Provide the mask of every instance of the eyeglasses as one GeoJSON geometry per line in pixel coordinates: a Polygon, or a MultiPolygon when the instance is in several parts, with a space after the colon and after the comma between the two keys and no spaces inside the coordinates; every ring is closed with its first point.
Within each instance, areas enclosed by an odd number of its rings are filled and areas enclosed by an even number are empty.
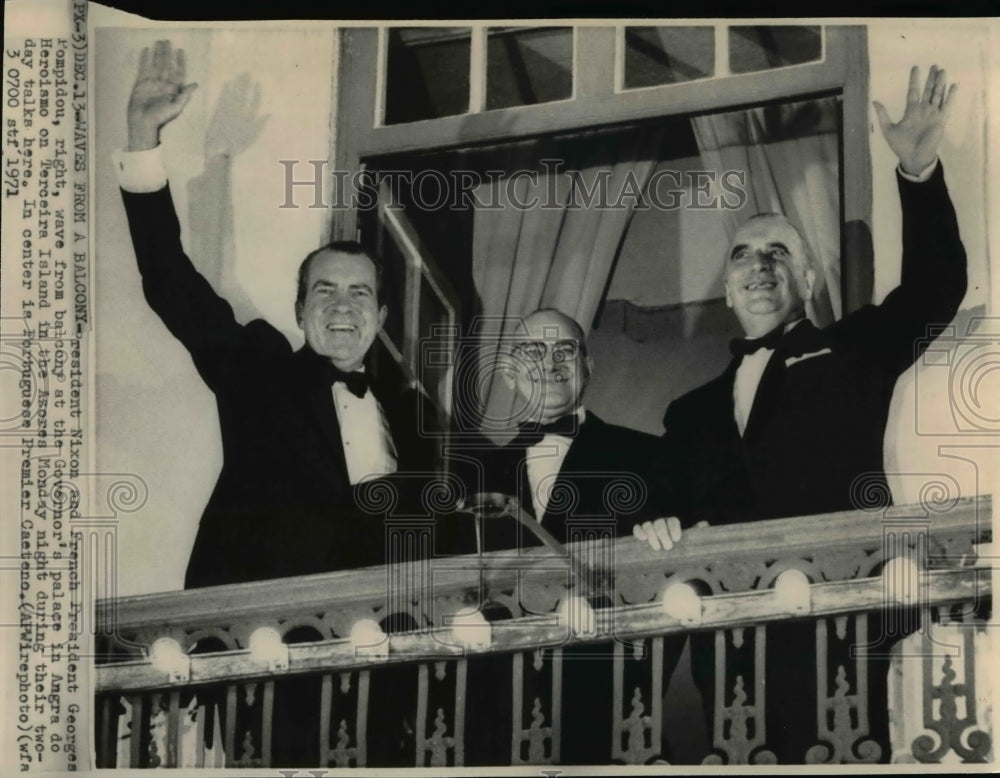
{"type": "Polygon", "coordinates": [[[551,353],[553,363],[561,363],[575,359],[580,349],[580,344],[575,340],[563,340],[554,342],[540,341],[525,341],[514,344],[513,353],[515,357],[530,363],[538,363],[544,360],[547,353],[551,353]]]}

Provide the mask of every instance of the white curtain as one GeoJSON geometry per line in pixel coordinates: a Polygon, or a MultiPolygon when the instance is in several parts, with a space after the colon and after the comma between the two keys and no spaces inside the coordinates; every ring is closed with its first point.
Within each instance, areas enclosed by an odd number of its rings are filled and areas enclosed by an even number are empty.
{"type": "Polygon", "coordinates": [[[720,176],[725,171],[745,171],[748,202],[739,216],[732,211],[723,211],[730,237],[745,215],[770,211],[784,214],[800,228],[811,247],[817,262],[817,282],[813,300],[807,314],[818,326],[824,326],[841,317],[840,255],[839,150],[840,105],[834,97],[817,100],[693,118],[692,124],[703,161],[720,176]]]}
{"type": "Polygon", "coordinates": [[[522,143],[506,158],[507,176],[482,184],[476,192],[479,202],[500,206],[475,209],[473,239],[473,277],[483,307],[478,333],[481,345],[475,386],[458,388],[462,391],[476,391],[484,408],[483,430],[494,433],[510,425],[513,398],[493,369],[504,337],[516,336],[522,317],[541,307],[554,307],[576,320],[587,334],[601,301],[637,199],[627,193],[641,193],[658,159],[663,132],[655,127],[643,127],[622,136],[596,136],[589,142],[573,143],[559,166],[540,164],[542,143],[522,143]],[[535,175],[509,176],[516,170],[533,170],[535,175]],[[603,178],[604,194],[597,188],[603,178]],[[587,194],[597,191],[591,202],[587,194]]]}

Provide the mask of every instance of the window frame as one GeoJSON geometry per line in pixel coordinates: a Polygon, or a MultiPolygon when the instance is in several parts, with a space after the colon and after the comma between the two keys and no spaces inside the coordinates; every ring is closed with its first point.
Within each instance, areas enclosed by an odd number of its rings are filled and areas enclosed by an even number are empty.
{"type": "MultiPolygon", "coordinates": [[[[488,24],[472,25],[470,89],[470,113],[393,125],[379,124],[384,108],[384,86],[388,27],[349,27],[339,30],[338,63],[331,158],[336,169],[352,175],[363,169],[366,158],[404,152],[438,150],[622,123],[639,119],[735,110],[780,100],[804,99],[817,94],[840,93],[843,103],[840,194],[842,225],[842,291],[845,313],[870,302],[874,278],[871,245],[871,172],[869,133],[867,29],[859,25],[822,25],[822,58],[818,61],[741,74],[720,75],[684,82],[624,89],[624,24],[573,23],[573,97],[565,100],[485,111],[485,49],[488,24]]],[[[330,233],[333,239],[356,237],[359,226],[355,211],[340,208],[331,212],[330,233]]],[[[728,23],[693,19],[690,26],[716,25],[716,58],[721,57],[719,40],[728,55],[728,23]]],[[[649,19],[644,25],[684,24],[675,21],[649,19]]]]}

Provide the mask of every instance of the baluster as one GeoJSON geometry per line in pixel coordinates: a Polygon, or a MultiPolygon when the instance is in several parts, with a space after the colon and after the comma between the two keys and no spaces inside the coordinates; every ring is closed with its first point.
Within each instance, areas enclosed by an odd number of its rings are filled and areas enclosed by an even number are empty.
{"type": "Polygon", "coordinates": [[[650,686],[647,691],[651,702],[651,715],[643,715],[647,705],[640,685],[635,685],[632,690],[629,715],[625,715],[624,700],[626,694],[625,679],[626,653],[621,645],[616,644],[613,662],[614,683],[612,759],[631,764],[643,764],[661,753],[663,677],[663,638],[653,638],[651,655],[648,659],[644,655],[645,640],[635,640],[631,661],[638,663],[651,660],[650,686]],[[627,747],[622,746],[622,734],[626,735],[627,747]]]}
{"type": "MultiPolygon", "coordinates": [[[[836,661],[835,690],[831,697],[828,687],[828,674],[830,670],[828,620],[821,618],[816,621],[817,730],[820,743],[811,747],[805,754],[805,762],[810,764],[829,763],[876,763],[881,756],[882,748],[870,737],[868,711],[869,700],[868,690],[867,613],[853,616],[855,634],[853,642],[857,648],[854,664],[855,691],[852,695],[845,665],[836,661]]],[[[843,645],[839,656],[849,655],[847,627],[848,615],[834,618],[835,638],[843,645]]]]}
{"type": "Polygon", "coordinates": [[[258,745],[254,743],[253,730],[253,709],[258,701],[257,692],[258,682],[246,682],[242,684],[244,696],[244,706],[248,714],[245,729],[242,729],[242,737],[237,748],[238,754],[234,760],[233,765],[241,767],[259,766],[260,758],[255,756],[258,752],[258,745]]]}
{"type": "Polygon", "coordinates": [[[186,707],[180,708],[178,699],[178,725],[176,741],[177,745],[176,756],[176,767],[189,767],[198,766],[200,749],[197,738],[202,737],[201,717],[200,719],[201,710],[198,706],[198,698],[193,694],[186,707]]]}
{"type": "MultiPolygon", "coordinates": [[[[460,754],[461,748],[462,725],[460,721],[464,716],[464,692],[466,665],[463,659],[453,664],[456,668],[456,680],[454,714],[454,734],[447,736],[447,718],[442,707],[435,708],[434,729],[431,737],[427,737],[426,732],[429,709],[429,664],[420,665],[418,672],[417,746],[417,767],[425,767],[425,757],[429,753],[431,767],[441,767],[448,766],[447,751],[452,750],[454,766],[463,764],[463,758],[460,754]]],[[[435,676],[439,681],[444,680],[447,669],[452,663],[442,661],[435,663],[435,676]]]]}
{"type": "Polygon", "coordinates": [[[161,754],[161,741],[163,745],[163,753],[167,750],[163,731],[165,723],[165,713],[166,707],[164,703],[165,694],[161,692],[155,692],[151,695],[150,704],[150,713],[148,723],[149,736],[148,747],[148,757],[149,767],[156,768],[163,766],[163,758],[161,754]]]}
{"type": "Polygon", "coordinates": [[[230,684],[227,688],[226,709],[225,756],[227,764],[234,765],[237,759],[235,747],[236,718],[237,702],[237,688],[236,684],[230,684]]]}
{"type": "Polygon", "coordinates": [[[520,748],[521,738],[521,715],[523,707],[523,678],[524,674],[523,659],[524,655],[519,652],[512,656],[512,715],[511,738],[511,765],[521,764],[520,748]]]}
{"type": "Polygon", "coordinates": [[[937,738],[923,733],[913,740],[911,750],[916,760],[926,763],[939,763],[951,750],[965,763],[981,763],[986,761],[991,751],[992,739],[990,733],[981,729],[977,709],[975,661],[977,647],[985,651],[985,646],[975,646],[975,624],[970,620],[963,619],[963,623],[954,627],[932,628],[924,631],[921,642],[923,651],[921,666],[923,727],[934,732],[937,738]],[[959,638],[959,646],[948,645],[942,638],[946,635],[950,639],[959,638]],[[940,672],[940,681],[935,684],[935,675],[940,672]],[[965,709],[960,714],[959,701],[965,709]],[[944,649],[936,653],[935,646],[944,649]]]}
{"type": "Polygon", "coordinates": [[[370,670],[361,670],[358,675],[357,711],[356,728],[356,739],[357,767],[365,767],[367,763],[367,719],[370,683],[370,670]]]}
{"type": "Polygon", "coordinates": [[[465,712],[467,681],[467,664],[468,660],[463,658],[455,661],[456,675],[455,708],[454,741],[454,767],[464,766],[464,742],[465,712]]]}
{"type": "Polygon", "coordinates": [[[418,667],[418,687],[416,729],[416,767],[425,767],[424,761],[426,744],[426,719],[429,689],[428,667],[425,662],[418,667]]]}
{"type": "MultiPolygon", "coordinates": [[[[519,652],[513,656],[513,700],[511,765],[553,764],[559,761],[560,746],[562,649],[555,649],[551,651],[552,675],[551,726],[545,726],[545,717],[540,696],[534,697],[531,713],[531,724],[524,728],[523,716],[524,694],[524,660],[527,653],[519,652]],[[521,753],[521,745],[528,742],[528,757],[524,759],[521,753]],[[549,747],[546,755],[546,741],[549,747]]],[[[536,672],[541,672],[544,662],[544,651],[540,649],[533,652],[533,666],[536,672]]]]}
{"type": "MultiPolygon", "coordinates": [[[[214,707],[199,704],[195,711],[195,767],[202,769],[205,765],[206,747],[205,740],[206,720],[210,712],[214,712],[214,707]]],[[[217,750],[218,746],[219,729],[216,727],[212,730],[216,739],[213,743],[213,747],[217,750]]]]}
{"type": "Polygon", "coordinates": [[[136,723],[137,712],[136,707],[138,695],[130,695],[123,698],[123,703],[126,710],[119,723],[119,741],[116,748],[116,766],[121,767],[139,767],[138,754],[138,744],[139,738],[137,734],[136,723]]]}
{"type": "MultiPolygon", "coordinates": [[[[320,764],[325,765],[333,765],[340,768],[359,766],[359,748],[350,744],[350,731],[346,718],[340,718],[337,728],[335,745],[330,747],[330,726],[333,719],[333,674],[322,676],[320,726],[320,764]]],[[[339,688],[342,695],[346,695],[350,692],[351,672],[343,672],[339,674],[341,683],[339,688]]],[[[354,725],[357,729],[357,720],[354,725]]],[[[338,705],[337,710],[342,710],[338,705]]]]}
{"type": "Polygon", "coordinates": [[[110,768],[115,766],[115,750],[117,743],[117,735],[119,719],[117,713],[113,713],[113,707],[118,705],[117,695],[103,695],[99,702],[100,713],[99,737],[97,743],[97,768],[110,768]]]}
{"type": "MultiPolygon", "coordinates": [[[[331,758],[330,739],[330,731],[333,688],[333,679],[332,674],[327,673],[322,675],[321,683],[320,718],[319,735],[319,764],[325,766],[329,764],[331,758]]],[[[342,766],[338,762],[337,766],[342,766]]]]}
{"type": "MultiPolygon", "coordinates": [[[[726,762],[717,754],[710,754],[702,762],[707,765],[768,764],[776,764],[776,756],[768,749],[755,750],[766,742],[765,699],[766,667],[765,663],[766,627],[752,627],[754,637],[753,702],[747,705],[746,681],[741,673],[736,676],[733,688],[733,702],[728,707],[725,703],[728,681],[726,670],[727,630],[717,630],[715,634],[715,698],[713,730],[713,747],[725,754],[726,762]],[[754,730],[753,737],[749,733],[751,723],[754,730]],[[725,724],[729,725],[727,737],[725,724]]],[[[732,630],[735,649],[743,643],[743,629],[732,630]]]]}
{"type": "Polygon", "coordinates": [[[260,766],[267,767],[271,766],[272,748],[273,720],[274,690],[274,681],[265,681],[262,706],[261,749],[260,766]]]}
{"type": "MultiPolygon", "coordinates": [[[[556,649],[551,653],[552,669],[552,684],[551,707],[552,725],[551,752],[550,763],[559,763],[561,759],[563,726],[562,721],[562,701],[563,697],[562,686],[563,649],[556,649]]],[[[540,664],[545,652],[540,651],[536,652],[536,668],[540,664]]]]}
{"type": "Polygon", "coordinates": [[[169,692],[168,698],[167,727],[165,747],[165,767],[179,767],[180,736],[179,717],[179,707],[180,691],[169,692]]]}

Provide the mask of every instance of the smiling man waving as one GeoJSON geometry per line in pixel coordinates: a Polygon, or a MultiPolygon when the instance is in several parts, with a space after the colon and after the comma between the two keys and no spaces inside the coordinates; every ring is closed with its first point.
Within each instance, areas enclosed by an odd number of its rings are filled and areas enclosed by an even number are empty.
{"type": "Polygon", "coordinates": [[[374,260],[355,241],[334,242],[311,253],[300,265],[294,313],[307,343],[295,352],[280,331],[261,319],[239,324],[229,304],[216,293],[183,252],[179,226],[160,157],[159,130],[182,112],[196,85],[185,83],[184,53],[163,40],[143,53],[128,107],[128,149],[115,158],[145,298],[167,327],[188,350],[201,377],[216,395],[224,454],[223,469],[200,522],[184,585],[196,587],[316,573],[385,562],[383,522],[357,509],[355,486],[400,471],[427,471],[435,460],[434,446],[417,435],[417,393],[382,382],[365,371],[364,360],[387,316],[380,298],[380,270],[374,260]]]}
{"type": "MultiPolygon", "coordinates": [[[[638,525],[636,537],[668,552],[684,527],[701,520],[722,524],[831,512],[863,507],[865,494],[890,494],[883,466],[884,435],[896,381],[928,344],[933,327],[951,322],[966,291],[966,257],[937,151],[956,86],[947,87],[945,72],[933,66],[921,92],[917,67],[911,71],[904,116],[894,124],[878,102],[875,108],[884,136],[899,161],[897,175],[901,206],[903,255],[900,284],[878,304],[862,307],[822,330],[806,319],[805,304],[812,295],[815,272],[809,246],[788,218],[773,213],[754,216],[734,234],[724,271],[726,298],[747,335],[731,343],[733,358],[723,375],[669,404],[665,418],[665,457],[676,482],[679,519],[638,525]]],[[[782,763],[802,763],[818,741],[815,680],[815,630],[811,622],[794,622],[767,628],[766,743],[782,763]]],[[[887,760],[886,667],[875,660],[899,636],[876,621],[869,628],[869,729],[858,737],[872,736],[881,746],[881,757],[887,760]]],[[[709,727],[715,702],[714,635],[698,632],[692,636],[693,671],[709,713],[709,727]]]]}

